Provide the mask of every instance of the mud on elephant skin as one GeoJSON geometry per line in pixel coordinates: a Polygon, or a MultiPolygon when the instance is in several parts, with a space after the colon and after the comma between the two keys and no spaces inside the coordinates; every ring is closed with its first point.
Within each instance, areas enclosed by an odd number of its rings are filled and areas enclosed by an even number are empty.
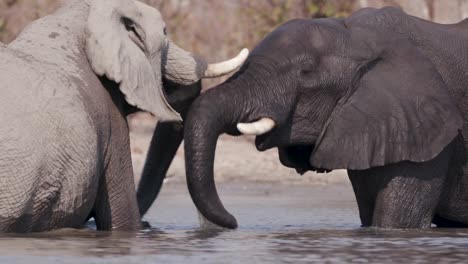
{"type": "Polygon", "coordinates": [[[239,72],[218,87],[203,94],[191,105],[185,125],[185,152],[188,187],[195,205],[205,218],[222,227],[237,228],[236,219],[226,211],[217,193],[213,175],[214,155],[218,136],[223,133],[256,135],[256,148],[261,151],[272,148],[278,148],[281,163],[298,171],[347,169],[354,189],[363,226],[399,228],[418,228],[429,227],[432,221],[441,226],[456,226],[468,224],[468,194],[466,190],[468,170],[465,163],[465,142],[463,137],[468,137],[466,87],[468,83],[466,45],[468,41],[468,21],[450,25],[441,25],[413,17],[396,8],[378,9],[363,9],[346,18],[306,19],[293,20],[278,27],[256,46],[239,72]]]}
{"type": "Polygon", "coordinates": [[[247,55],[246,50],[232,60],[217,64],[208,64],[202,59],[176,46],[165,34],[165,24],[159,12],[153,8],[132,0],[69,0],[55,13],[33,22],[10,45],[0,45],[0,104],[2,108],[0,135],[0,231],[15,232],[41,231],[66,227],[80,227],[91,214],[95,218],[97,228],[101,230],[134,230],[140,228],[140,217],[136,198],[130,153],[128,126],[126,116],[136,110],[149,111],[163,121],[179,121],[182,117],[166,102],[162,86],[162,77],[179,85],[189,85],[197,82],[204,77],[214,77],[234,71],[247,55]]]}

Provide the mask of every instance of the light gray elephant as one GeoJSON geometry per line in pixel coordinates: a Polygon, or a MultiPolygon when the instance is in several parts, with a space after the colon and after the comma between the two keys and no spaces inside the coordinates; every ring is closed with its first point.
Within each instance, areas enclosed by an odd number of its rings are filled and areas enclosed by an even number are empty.
{"type": "Polygon", "coordinates": [[[126,116],[139,109],[151,112],[162,121],[181,120],[179,114],[171,108],[165,99],[162,87],[162,77],[177,84],[186,85],[194,83],[205,77],[217,77],[233,71],[244,61],[248,53],[244,50],[234,59],[221,63],[211,65],[176,46],[166,36],[164,22],[158,10],[132,0],[74,0],[65,2],[58,11],[31,24],[10,45],[0,45],[0,231],[13,232],[43,231],[58,228],[81,226],[90,216],[94,216],[98,230],[134,230],[140,228],[140,216],[137,205],[129,146],[129,133],[126,116]]]}

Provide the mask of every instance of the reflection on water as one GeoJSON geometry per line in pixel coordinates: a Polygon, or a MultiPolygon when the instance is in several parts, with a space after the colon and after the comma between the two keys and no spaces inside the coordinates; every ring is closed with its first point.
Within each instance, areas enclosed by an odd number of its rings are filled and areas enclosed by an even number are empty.
{"type": "Polygon", "coordinates": [[[387,262],[418,263],[430,262],[457,263],[465,261],[468,257],[468,229],[434,229],[414,231],[359,228],[357,214],[351,190],[348,186],[310,187],[279,187],[263,185],[259,186],[255,185],[244,188],[240,186],[220,188],[220,192],[227,208],[237,217],[240,225],[239,230],[198,230],[197,215],[184,186],[167,186],[157,203],[145,218],[155,227],[138,233],[123,233],[99,232],[91,230],[62,230],[53,232],[24,235],[3,235],[0,239],[0,262],[11,263],[191,263],[289,263],[330,262],[337,263],[362,262],[383,263],[387,262]]]}

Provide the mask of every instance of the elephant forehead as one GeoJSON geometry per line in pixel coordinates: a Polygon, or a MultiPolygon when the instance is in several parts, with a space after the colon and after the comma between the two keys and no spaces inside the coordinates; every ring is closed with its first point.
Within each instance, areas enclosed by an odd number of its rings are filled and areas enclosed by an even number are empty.
{"type": "Polygon", "coordinates": [[[142,19],[144,24],[150,28],[153,27],[160,28],[164,28],[165,24],[161,14],[160,13],[157,9],[140,2],[136,1],[136,4],[138,8],[142,15],[142,19]]]}
{"type": "Polygon", "coordinates": [[[164,34],[165,23],[160,12],[156,9],[140,2],[136,1],[138,8],[141,12],[142,16],[141,17],[141,22],[139,19],[138,21],[141,25],[146,33],[146,39],[145,41],[150,51],[155,51],[160,49],[162,43],[165,38],[164,34]]]}
{"type": "MultiPolygon", "coordinates": [[[[310,41],[311,29],[309,21],[305,19],[296,19],[282,25],[266,36],[264,40],[258,44],[252,52],[251,55],[260,55],[266,57],[286,57],[291,58],[303,53],[311,48],[310,41]]],[[[319,37],[317,34],[316,38],[319,42],[319,37]]]]}
{"type": "Polygon", "coordinates": [[[252,51],[252,54],[265,52],[268,53],[272,51],[279,52],[288,56],[302,55],[306,52],[319,52],[331,50],[338,47],[341,47],[345,41],[346,31],[339,20],[327,18],[325,19],[294,19],[282,25],[269,34],[256,48],[256,50],[252,51]]]}

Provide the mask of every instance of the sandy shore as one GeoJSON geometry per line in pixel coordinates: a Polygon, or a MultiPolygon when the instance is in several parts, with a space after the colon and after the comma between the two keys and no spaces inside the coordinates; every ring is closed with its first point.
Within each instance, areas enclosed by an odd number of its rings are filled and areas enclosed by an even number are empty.
{"type": "MultiPolygon", "coordinates": [[[[292,169],[284,167],[279,161],[276,149],[269,150],[264,152],[257,151],[253,143],[253,138],[245,137],[232,137],[224,135],[220,137],[217,148],[215,164],[215,177],[217,182],[241,182],[264,183],[305,184],[318,184],[345,183],[349,182],[346,172],[342,170],[333,172],[326,174],[318,174],[309,172],[301,176],[292,169]]],[[[136,181],[138,181],[141,174],[156,121],[151,115],[144,113],[139,113],[130,117],[129,122],[131,131],[130,135],[132,152],[132,156],[136,181]]],[[[169,171],[167,176],[169,182],[180,183],[185,182],[184,154],[183,146],[181,146],[178,151],[169,171]]]]}

